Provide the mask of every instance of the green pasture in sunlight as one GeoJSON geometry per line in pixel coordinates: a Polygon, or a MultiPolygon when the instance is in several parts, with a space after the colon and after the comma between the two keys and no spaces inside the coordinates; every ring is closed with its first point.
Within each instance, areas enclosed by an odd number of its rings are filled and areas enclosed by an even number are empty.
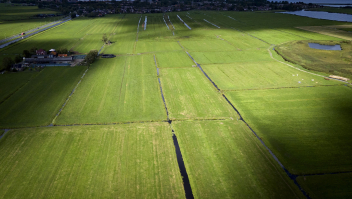
{"type": "Polygon", "coordinates": [[[9,73],[0,75],[0,83],[1,87],[0,92],[0,103],[17,91],[20,88],[24,85],[32,78],[36,76],[39,72],[22,72],[20,73],[9,73]]]}
{"type": "Polygon", "coordinates": [[[142,56],[117,57],[112,59],[100,59],[90,67],[86,75],[57,120],[56,124],[73,124],[84,123],[96,124],[120,122],[139,121],[159,121],[167,119],[159,88],[158,81],[156,77],[156,70],[154,62],[153,55],[144,55],[142,56]]]}
{"type": "Polygon", "coordinates": [[[333,81],[328,81],[321,77],[310,74],[292,68],[287,66],[287,65],[274,61],[250,62],[244,62],[228,64],[215,64],[202,66],[203,69],[217,85],[222,90],[232,90],[255,89],[277,88],[288,87],[297,87],[342,84],[341,82],[333,81]]]}
{"type": "Polygon", "coordinates": [[[38,9],[38,7],[36,6],[21,6],[15,5],[17,6],[11,6],[11,4],[5,3],[0,3],[0,22],[9,21],[14,21],[26,19],[33,17],[34,15],[41,14],[55,14],[59,12],[55,11],[54,11],[46,9],[38,9]]]}
{"type": "Polygon", "coordinates": [[[304,197],[290,179],[274,160],[274,159],[267,154],[266,150],[257,139],[241,121],[233,120],[226,120],[222,121],[201,121],[173,122],[172,125],[178,140],[195,198],[302,198],[304,197]]]}
{"type": "Polygon", "coordinates": [[[156,54],[156,59],[158,67],[163,68],[183,67],[190,67],[195,64],[190,58],[184,51],[180,51],[178,52],[174,52],[160,53],[156,54]]]}
{"type": "Polygon", "coordinates": [[[351,171],[352,167],[352,157],[350,152],[352,149],[351,119],[352,101],[352,88],[344,86],[320,86],[320,87],[276,89],[226,92],[226,95],[239,111],[244,119],[251,126],[291,173],[298,174],[324,173],[344,171],[351,171]]]}
{"type": "Polygon", "coordinates": [[[267,50],[265,49],[261,49],[257,50],[248,50],[244,51],[238,50],[234,51],[212,52],[190,52],[191,56],[194,58],[197,63],[202,64],[218,64],[233,63],[244,62],[248,63],[249,62],[268,61],[272,61],[267,50]]]}
{"type": "Polygon", "coordinates": [[[311,198],[333,198],[337,199],[350,198],[352,197],[352,193],[351,189],[352,185],[352,173],[342,173],[340,174],[328,174],[324,175],[306,176],[301,176],[297,178],[298,183],[308,192],[311,198]]]}
{"type": "Polygon", "coordinates": [[[352,78],[352,41],[317,41],[311,40],[309,41],[304,41],[292,42],[280,45],[274,49],[287,60],[293,63],[299,64],[305,68],[316,71],[343,76],[350,78],[352,78]],[[309,47],[308,43],[316,43],[324,45],[341,45],[341,51],[324,50],[314,49],[309,47]]]}
{"type": "Polygon", "coordinates": [[[227,103],[221,95],[201,72],[198,68],[168,68],[166,69],[160,69],[160,77],[163,89],[165,99],[169,113],[170,119],[204,119],[225,118],[236,117],[236,112],[227,103]]]}
{"type": "Polygon", "coordinates": [[[70,93],[77,83],[86,69],[86,67],[76,67],[72,68],[68,67],[49,67],[44,69],[29,82],[0,105],[0,128],[9,128],[33,126],[42,126],[50,124],[70,93]]]}
{"type": "MultiPolygon", "coordinates": [[[[110,14],[95,18],[79,17],[0,50],[0,72],[3,68],[3,57],[12,57],[34,47],[44,50],[66,48],[73,54],[87,54],[92,48],[117,57],[109,59],[97,58],[91,66],[59,67],[48,67],[39,72],[0,73],[0,135],[7,129],[11,129],[0,141],[0,198],[161,198],[184,198],[185,194],[173,144],[172,129],[177,136],[193,193],[195,198],[304,198],[303,194],[234,110],[223,95],[235,106],[249,125],[292,174],[307,174],[343,172],[352,170],[352,124],[352,86],[307,73],[311,72],[328,77],[331,67],[336,74],[350,69],[352,58],[346,42],[341,40],[352,38],[351,33],[338,29],[350,27],[349,23],[315,19],[271,12],[236,12],[191,10],[186,12],[173,12],[149,14],[110,14]],[[309,42],[342,43],[343,52],[315,52],[292,44],[309,42]],[[188,52],[221,90],[217,90],[187,54],[188,52]],[[324,69],[315,71],[306,66],[312,63],[324,69]],[[102,39],[104,33],[111,43],[104,45],[102,39]],[[177,15],[193,29],[188,29],[177,15]],[[284,60],[275,50],[286,55],[284,60]],[[209,24],[205,20],[215,23],[219,28],[209,24]],[[80,83],[69,98],[68,97],[80,80],[80,83]],[[167,111],[172,122],[167,123],[167,111]],[[158,76],[154,56],[159,70],[158,76]],[[289,64],[301,70],[295,69],[285,64],[289,64]],[[143,23],[147,17],[147,26],[143,23]]],[[[296,179],[312,198],[351,196],[347,189],[350,181],[349,173],[323,176],[301,176],[296,179]]],[[[28,26],[33,27],[42,22],[39,18],[1,23],[1,17],[8,12],[1,13],[4,4],[0,4],[0,40],[4,29],[6,35],[28,26]]],[[[28,13],[36,7],[26,7],[28,13]]]]}
{"type": "Polygon", "coordinates": [[[171,130],[167,123],[132,124],[126,125],[102,126],[57,127],[45,128],[35,128],[9,131],[0,141],[0,160],[1,164],[0,173],[0,184],[5,185],[0,187],[0,198],[185,198],[183,189],[182,180],[177,163],[175,151],[173,144],[171,130]]]}
{"type": "Polygon", "coordinates": [[[179,44],[175,41],[162,41],[158,42],[158,41],[153,42],[149,41],[138,41],[136,45],[136,53],[155,53],[153,52],[159,53],[157,52],[161,53],[167,51],[181,51],[182,49],[179,44]]]}

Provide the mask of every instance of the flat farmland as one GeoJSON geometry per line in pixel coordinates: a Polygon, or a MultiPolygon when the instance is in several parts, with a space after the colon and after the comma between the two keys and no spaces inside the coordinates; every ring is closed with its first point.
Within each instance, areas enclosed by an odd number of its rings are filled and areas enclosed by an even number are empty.
{"type": "Polygon", "coordinates": [[[190,58],[184,51],[180,51],[178,52],[172,52],[160,53],[156,54],[156,59],[158,66],[158,67],[163,68],[185,67],[190,67],[195,64],[190,58]]]}
{"type": "Polygon", "coordinates": [[[120,122],[141,121],[157,121],[166,120],[166,112],[162,100],[156,76],[156,70],[153,57],[152,55],[144,55],[142,56],[119,57],[112,59],[100,59],[90,68],[85,77],[58,118],[56,124],[99,124],[120,122]]]}
{"type": "Polygon", "coordinates": [[[28,83],[0,105],[0,127],[5,128],[39,126],[49,125],[52,121],[66,99],[81,77],[86,68],[82,66],[73,68],[67,67],[56,67],[46,68],[42,71],[28,83]]]}
{"type": "Polygon", "coordinates": [[[201,121],[173,122],[172,125],[178,138],[179,144],[181,149],[192,188],[195,198],[302,198],[302,195],[294,184],[278,166],[270,156],[263,152],[266,150],[252,134],[248,128],[240,121],[227,120],[225,121],[201,121]]]}
{"type": "Polygon", "coordinates": [[[218,51],[216,52],[222,51],[220,52],[225,51],[223,52],[234,51],[238,49],[222,40],[218,39],[214,36],[214,39],[205,40],[191,41],[182,41],[180,42],[182,45],[186,50],[191,52],[194,51],[198,52],[199,51],[203,52],[214,51],[218,51]]]}
{"type": "Polygon", "coordinates": [[[102,126],[57,127],[45,128],[34,128],[9,131],[0,141],[0,159],[1,165],[0,172],[0,198],[7,198],[185,198],[182,183],[182,179],[178,168],[175,151],[172,140],[171,130],[167,123],[132,124],[126,125],[102,126]]]}
{"type": "Polygon", "coordinates": [[[263,62],[244,62],[229,64],[222,64],[206,65],[202,66],[203,69],[217,85],[220,89],[225,90],[259,89],[286,87],[300,87],[309,86],[332,85],[341,84],[341,82],[333,81],[328,81],[321,77],[296,70],[278,62],[272,61],[263,62]]]}
{"type": "Polygon", "coordinates": [[[290,172],[296,174],[326,173],[335,172],[350,171],[352,167],[351,146],[351,122],[352,117],[350,113],[351,107],[352,92],[351,88],[344,86],[334,86],[328,87],[320,86],[322,87],[308,88],[280,89],[231,92],[225,92],[230,100],[240,112],[242,116],[252,127],[290,172]]]}
{"type": "MultiPolygon", "coordinates": [[[[309,26],[348,28],[348,23],[313,19],[270,12],[231,12],[194,10],[186,12],[173,12],[149,14],[108,14],[103,17],[79,17],[59,26],[0,50],[0,60],[6,56],[14,56],[33,47],[48,49],[66,48],[77,54],[85,54],[94,49],[102,49],[101,53],[117,55],[110,59],[98,58],[89,66],[45,68],[40,72],[27,71],[0,75],[0,100],[0,135],[10,129],[0,140],[0,198],[184,198],[188,193],[188,179],[194,198],[304,198],[305,193],[313,198],[350,198],[350,173],[352,169],[351,117],[352,87],[345,82],[329,81],[309,73],[326,76],[332,73],[311,71],[300,65],[288,62],[276,52],[279,44],[298,40],[302,42],[345,42],[338,38],[296,28],[309,26]],[[184,175],[178,147],[172,145],[172,131],[177,136],[188,178],[184,175]],[[248,124],[244,122],[223,95],[227,97],[248,124]],[[102,37],[104,33],[112,43],[103,45],[102,37]],[[197,67],[192,58],[201,65],[206,75],[197,67]],[[207,76],[211,78],[220,90],[216,89],[207,76]],[[177,15],[193,29],[188,29],[177,15]],[[159,76],[154,61],[154,56],[159,70],[159,76]],[[256,131],[257,138],[250,128],[256,131]],[[282,165],[275,161],[276,156],[282,165]],[[204,20],[221,27],[216,27],[204,20]]],[[[348,65],[351,60],[347,50],[343,45],[342,57],[348,65]]],[[[319,60],[326,60],[325,56],[322,52],[319,60]]]]}
{"type": "Polygon", "coordinates": [[[217,91],[201,72],[198,68],[169,68],[165,69],[160,69],[160,77],[166,103],[169,113],[169,119],[208,119],[223,118],[236,117],[236,112],[227,103],[223,97],[217,91]]]}
{"type": "Polygon", "coordinates": [[[297,180],[302,186],[305,190],[309,192],[311,197],[314,198],[350,198],[351,194],[352,178],[352,174],[350,173],[343,173],[339,174],[316,175],[312,176],[301,176],[297,178],[297,180]]]}
{"type": "Polygon", "coordinates": [[[126,15],[122,16],[119,17],[122,17],[121,22],[117,25],[115,30],[109,37],[109,39],[112,43],[112,45],[104,47],[103,53],[110,54],[131,54],[135,51],[134,46],[136,41],[137,33],[137,27],[140,16],[140,15],[126,15]]]}
{"type": "Polygon", "coordinates": [[[16,73],[2,74],[0,78],[0,85],[2,85],[2,87],[0,91],[0,103],[2,102],[8,97],[15,92],[32,78],[36,76],[39,73],[35,72],[28,72],[24,73],[20,73],[18,74],[16,73]]]}
{"type": "Polygon", "coordinates": [[[34,15],[41,14],[54,14],[58,13],[58,12],[47,9],[38,9],[38,6],[11,6],[11,4],[4,3],[0,3],[0,22],[7,21],[15,21],[20,20],[27,19],[34,16],[34,15]]]}
{"type": "Polygon", "coordinates": [[[202,64],[223,64],[227,63],[248,62],[268,61],[272,61],[267,50],[263,49],[258,49],[260,50],[248,50],[244,51],[238,50],[234,51],[212,52],[190,52],[191,56],[195,59],[197,63],[202,64]]]}

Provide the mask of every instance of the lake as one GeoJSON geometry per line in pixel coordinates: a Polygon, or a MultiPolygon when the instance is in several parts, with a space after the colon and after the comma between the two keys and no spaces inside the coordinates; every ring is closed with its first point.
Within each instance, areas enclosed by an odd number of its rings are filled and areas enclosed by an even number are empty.
{"type": "Polygon", "coordinates": [[[312,18],[329,20],[347,22],[352,22],[352,15],[337,13],[332,13],[316,11],[309,11],[301,10],[303,11],[285,12],[279,12],[279,13],[296,15],[301,16],[308,17],[312,18]]]}
{"type": "Polygon", "coordinates": [[[310,48],[318,49],[323,50],[336,50],[334,51],[339,50],[337,51],[342,50],[340,45],[323,45],[315,43],[308,43],[310,48]]]}

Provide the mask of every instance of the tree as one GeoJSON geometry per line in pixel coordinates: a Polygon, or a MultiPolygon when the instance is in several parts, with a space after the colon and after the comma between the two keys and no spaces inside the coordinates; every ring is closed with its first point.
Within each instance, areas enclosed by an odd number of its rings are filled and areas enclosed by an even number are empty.
{"type": "Polygon", "coordinates": [[[102,38],[103,42],[106,43],[107,43],[108,38],[107,37],[105,33],[102,38]]]}
{"type": "Polygon", "coordinates": [[[71,16],[72,19],[76,17],[76,14],[74,13],[72,13],[71,16]]]}
{"type": "Polygon", "coordinates": [[[23,50],[23,54],[22,52],[23,57],[29,58],[31,55],[31,53],[27,50],[23,50]]]}
{"type": "Polygon", "coordinates": [[[61,48],[57,50],[57,53],[60,54],[68,54],[68,52],[67,48],[61,48]]]}
{"type": "Polygon", "coordinates": [[[98,54],[98,51],[96,50],[91,50],[87,55],[85,58],[85,60],[88,65],[92,64],[95,60],[98,54]]]}
{"type": "Polygon", "coordinates": [[[37,48],[36,47],[32,47],[29,51],[30,54],[35,55],[36,53],[37,48]]]}
{"type": "Polygon", "coordinates": [[[12,57],[4,57],[2,62],[3,66],[4,68],[5,66],[5,69],[9,71],[11,67],[14,63],[14,61],[10,58],[12,57]]]}
{"type": "Polygon", "coordinates": [[[17,63],[21,62],[23,59],[20,55],[16,55],[14,59],[14,62],[17,63]]]}

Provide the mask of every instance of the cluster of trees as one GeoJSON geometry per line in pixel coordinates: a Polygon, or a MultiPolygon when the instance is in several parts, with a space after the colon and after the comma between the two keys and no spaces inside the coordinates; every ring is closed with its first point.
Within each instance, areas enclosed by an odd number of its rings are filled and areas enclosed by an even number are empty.
{"type": "Polygon", "coordinates": [[[111,43],[110,39],[109,41],[106,34],[104,34],[102,38],[102,41],[106,44],[111,44],[111,43]]]}
{"type": "Polygon", "coordinates": [[[96,50],[92,50],[86,55],[88,56],[86,56],[84,61],[86,62],[88,66],[93,63],[94,63],[95,60],[98,54],[98,51],[96,50]]]}

